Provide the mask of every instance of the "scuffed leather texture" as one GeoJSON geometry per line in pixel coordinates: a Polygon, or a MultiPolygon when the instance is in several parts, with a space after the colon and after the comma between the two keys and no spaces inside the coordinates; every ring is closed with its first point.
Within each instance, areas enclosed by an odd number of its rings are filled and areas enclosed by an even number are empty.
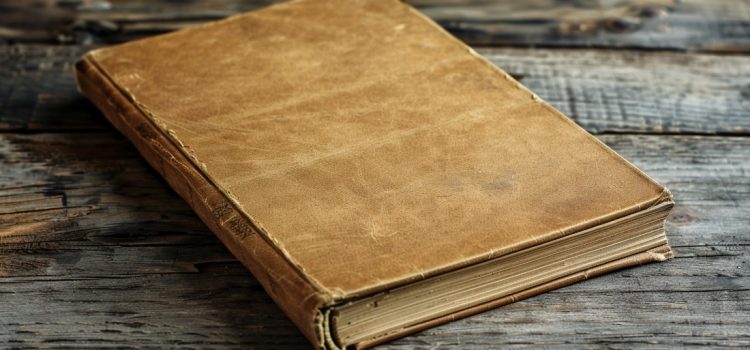
{"type": "Polygon", "coordinates": [[[85,68],[79,67],[79,86],[112,121],[131,139],[150,162],[193,207],[239,258],[260,278],[266,289],[312,341],[320,345],[320,308],[500,256],[617,218],[670,199],[666,190],[500,70],[408,6],[393,0],[296,0],[202,26],[94,51],[85,58],[85,68]],[[246,237],[237,237],[237,232],[253,232],[246,237]]]}

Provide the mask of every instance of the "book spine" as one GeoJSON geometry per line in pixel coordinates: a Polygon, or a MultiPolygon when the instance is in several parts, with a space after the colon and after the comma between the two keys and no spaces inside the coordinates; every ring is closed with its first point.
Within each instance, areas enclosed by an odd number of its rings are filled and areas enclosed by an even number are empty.
{"type": "Polygon", "coordinates": [[[322,309],[331,300],[327,295],[316,288],[278,250],[270,240],[262,234],[246,216],[241,213],[223,193],[202,174],[179,148],[170,141],[159,126],[132,102],[96,64],[90,53],[76,64],[74,72],[80,92],[92,101],[113,125],[132,142],[148,163],[164,177],[169,184],[192,208],[200,218],[223,243],[252,273],[276,303],[312,343],[323,349],[327,347],[326,340],[328,320],[322,309]]]}

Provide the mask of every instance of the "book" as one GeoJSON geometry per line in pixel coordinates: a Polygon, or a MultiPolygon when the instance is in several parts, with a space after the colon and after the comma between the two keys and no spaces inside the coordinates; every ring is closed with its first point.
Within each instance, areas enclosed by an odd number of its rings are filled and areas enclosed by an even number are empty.
{"type": "Polygon", "coordinates": [[[433,326],[503,305],[610,271],[671,257],[663,225],[673,203],[670,192],[493,64],[408,5],[395,0],[297,0],[183,30],[91,51],[74,67],[79,90],[90,99],[249,270],[278,305],[317,349],[365,348],[433,326]]]}

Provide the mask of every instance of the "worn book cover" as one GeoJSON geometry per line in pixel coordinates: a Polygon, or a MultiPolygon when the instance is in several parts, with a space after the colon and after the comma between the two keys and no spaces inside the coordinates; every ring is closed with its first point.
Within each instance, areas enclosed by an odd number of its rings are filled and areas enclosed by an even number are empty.
{"type": "Polygon", "coordinates": [[[296,0],[193,28],[92,51],[77,64],[75,73],[80,89],[133,144],[245,266],[314,346],[321,349],[364,348],[422,329],[485,310],[619,268],[671,257],[662,225],[673,203],[668,191],[509,76],[408,5],[394,0],[296,0]]]}

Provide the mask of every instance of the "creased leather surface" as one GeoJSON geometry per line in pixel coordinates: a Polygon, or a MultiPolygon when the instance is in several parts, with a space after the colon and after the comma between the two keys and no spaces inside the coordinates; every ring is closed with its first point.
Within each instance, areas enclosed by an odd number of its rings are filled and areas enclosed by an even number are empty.
{"type": "MultiPolygon", "coordinates": [[[[393,0],[297,0],[195,28],[94,51],[85,60],[98,69],[86,71],[97,83],[79,82],[83,91],[112,119],[119,113],[152,124],[160,142],[140,141],[139,124],[118,126],[158,170],[166,158],[182,159],[177,166],[160,170],[174,188],[191,203],[199,214],[256,276],[274,268],[285,285],[271,295],[315,344],[321,340],[310,324],[320,324],[320,306],[369,294],[511,252],[620,217],[671,199],[667,191],[508,76],[407,6],[393,0]],[[231,207],[233,224],[252,228],[251,240],[227,237],[226,221],[212,212],[213,208],[231,207]],[[197,186],[179,179],[186,176],[202,180],[197,186]],[[105,82],[112,85],[110,93],[98,91],[105,82]]],[[[259,278],[269,291],[276,278],[259,278]]]]}

